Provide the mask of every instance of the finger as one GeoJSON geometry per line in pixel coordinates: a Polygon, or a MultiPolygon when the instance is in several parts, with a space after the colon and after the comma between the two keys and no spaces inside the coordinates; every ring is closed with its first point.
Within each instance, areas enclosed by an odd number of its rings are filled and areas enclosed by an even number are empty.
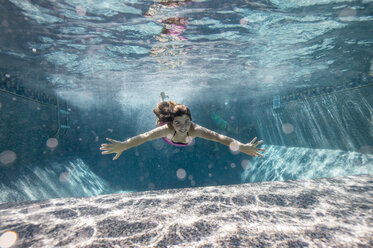
{"type": "Polygon", "coordinates": [[[263,143],[263,140],[261,140],[257,142],[257,146],[258,145],[263,143]]]}
{"type": "Polygon", "coordinates": [[[105,139],[111,142],[113,142],[115,140],[108,138],[105,139]]]}
{"type": "Polygon", "coordinates": [[[116,156],[112,159],[115,160],[120,156],[120,153],[116,154],[116,156]]]}
{"type": "Polygon", "coordinates": [[[256,148],[257,151],[267,151],[264,149],[260,148],[256,148]]]}
{"type": "Polygon", "coordinates": [[[263,158],[265,157],[262,155],[263,154],[258,153],[255,154],[263,158]]]}
{"type": "Polygon", "coordinates": [[[253,138],[253,140],[249,143],[252,144],[256,141],[257,137],[253,138]]]}
{"type": "Polygon", "coordinates": [[[109,154],[111,154],[114,152],[110,151],[105,151],[101,153],[104,155],[109,154]]]}

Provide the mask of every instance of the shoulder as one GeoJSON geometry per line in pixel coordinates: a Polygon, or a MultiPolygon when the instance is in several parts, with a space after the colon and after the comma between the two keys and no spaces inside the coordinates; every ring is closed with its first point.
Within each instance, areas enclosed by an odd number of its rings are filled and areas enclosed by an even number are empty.
{"type": "Polygon", "coordinates": [[[189,132],[191,136],[199,136],[200,133],[204,131],[202,130],[205,129],[201,126],[193,122],[192,121],[191,127],[189,132]]]}

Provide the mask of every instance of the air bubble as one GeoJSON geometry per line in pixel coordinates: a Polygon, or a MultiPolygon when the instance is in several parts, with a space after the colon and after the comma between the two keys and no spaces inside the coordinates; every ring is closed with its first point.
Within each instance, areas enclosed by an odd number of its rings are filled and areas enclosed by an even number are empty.
{"type": "Polygon", "coordinates": [[[232,142],[231,142],[229,146],[230,149],[233,154],[238,154],[239,152],[239,146],[238,142],[234,142],[236,141],[232,142]]]}
{"type": "Polygon", "coordinates": [[[49,138],[46,143],[47,146],[52,149],[56,148],[58,145],[58,140],[55,138],[49,138]]]}
{"type": "Polygon", "coordinates": [[[40,205],[36,204],[36,205],[31,206],[27,208],[27,212],[30,213],[34,213],[41,209],[40,205]]]}
{"type": "Polygon", "coordinates": [[[360,153],[367,154],[373,154],[373,146],[361,146],[359,150],[360,153]]]}
{"type": "Polygon", "coordinates": [[[69,172],[64,172],[60,174],[59,181],[63,183],[68,182],[70,180],[71,176],[69,172]]]}
{"type": "Polygon", "coordinates": [[[230,164],[231,168],[235,168],[236,167],[235,163],[232,163],[230,164]]]}
{"type": "Polygon", "coordinates": [[[16,232],[12,231],[8,231],[4,233],[0,236],[0,247],[3,248],[7,248],[13,246],[16,242],[18,238],[18,234],[16,232]]]}
{"type": "Polygon", "coordinates": [[[340,12],[339,17],[339,19],[344,22],[354,21],[353,20],[355,19],[356,15],[356,9],[349,7],[348,7],[344,9],[340,12]]]}
{"type": "Polygon", "coordinates": [[[85,16],[86,14],[86,10],[83,6],[79,5],[76,7],[76,13],[81,16],[85,16]]]}
{"type": "Polygon", "coordinates": [[[155,188],[155,184],[153,183],[149,183],[148,186],[149,190],[154,190],[155,188]]]}
{"type": "Polygon", "coordinates": [[[240,23],[243,27],[244,26],[248,24],[248,22],[246,18],[242,18],[241,20],[240,18],[240,23]]]}
{"type": "Polygon", "coordinates": [[[241,166],[245,171],[250,169],[251,165],[249,160],[245,159],[241,161],[241,166]]]}
{"type": "Polygon", "coordinates": [[[178,179],[183,180],[186,178],[186,174],[187,174],[185,170],[181,168],[179,168],[176,173],[176,174],[178,178],[178,179]]]}
{"type": "Polygon", "coordinates": [[[16,153],[12,151],[8,150],[1,152],[0,155],[0,163],[4,165],[8,165],[12,163],[16,160],[16,153]]]}
{"type": "Polygon", "coordinates": [[[293,125],[289,123],[286,123],[282,125],[282,130],[285,134],[289,134],[293,132],[294,131],[294,127],[293,125]]]}

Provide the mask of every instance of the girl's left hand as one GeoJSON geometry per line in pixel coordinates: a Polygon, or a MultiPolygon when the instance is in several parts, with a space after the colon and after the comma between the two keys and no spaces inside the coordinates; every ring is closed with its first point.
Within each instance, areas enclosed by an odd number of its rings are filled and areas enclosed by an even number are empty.
{"type": "Polygon", "coordinates": [[[258,156],[263,157],[263,155],[257,152],[260,151],[265,151],[265,149],[258,148],[256,147],[264,142],[261,140],[255,143],[255,142],[257,138],[256,136],[250,143],[244,144],[241,145],[239,150],[244,153],[254,157],[258,156]]]}

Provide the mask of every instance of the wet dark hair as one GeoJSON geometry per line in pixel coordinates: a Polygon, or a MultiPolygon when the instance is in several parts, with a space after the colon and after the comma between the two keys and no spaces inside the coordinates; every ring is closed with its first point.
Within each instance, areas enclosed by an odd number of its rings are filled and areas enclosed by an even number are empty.
{"type": "Polygon", "coordinates": [[[170,101],[166,101],[168,102],[160,102],[157,106],[153,111],[155,115],[156,115],[158,119],[157,122],[171,122],[175,119],[174,118],[179,116],[186,115],[192,120],[190,109],[187,106],[170,101]]]}

